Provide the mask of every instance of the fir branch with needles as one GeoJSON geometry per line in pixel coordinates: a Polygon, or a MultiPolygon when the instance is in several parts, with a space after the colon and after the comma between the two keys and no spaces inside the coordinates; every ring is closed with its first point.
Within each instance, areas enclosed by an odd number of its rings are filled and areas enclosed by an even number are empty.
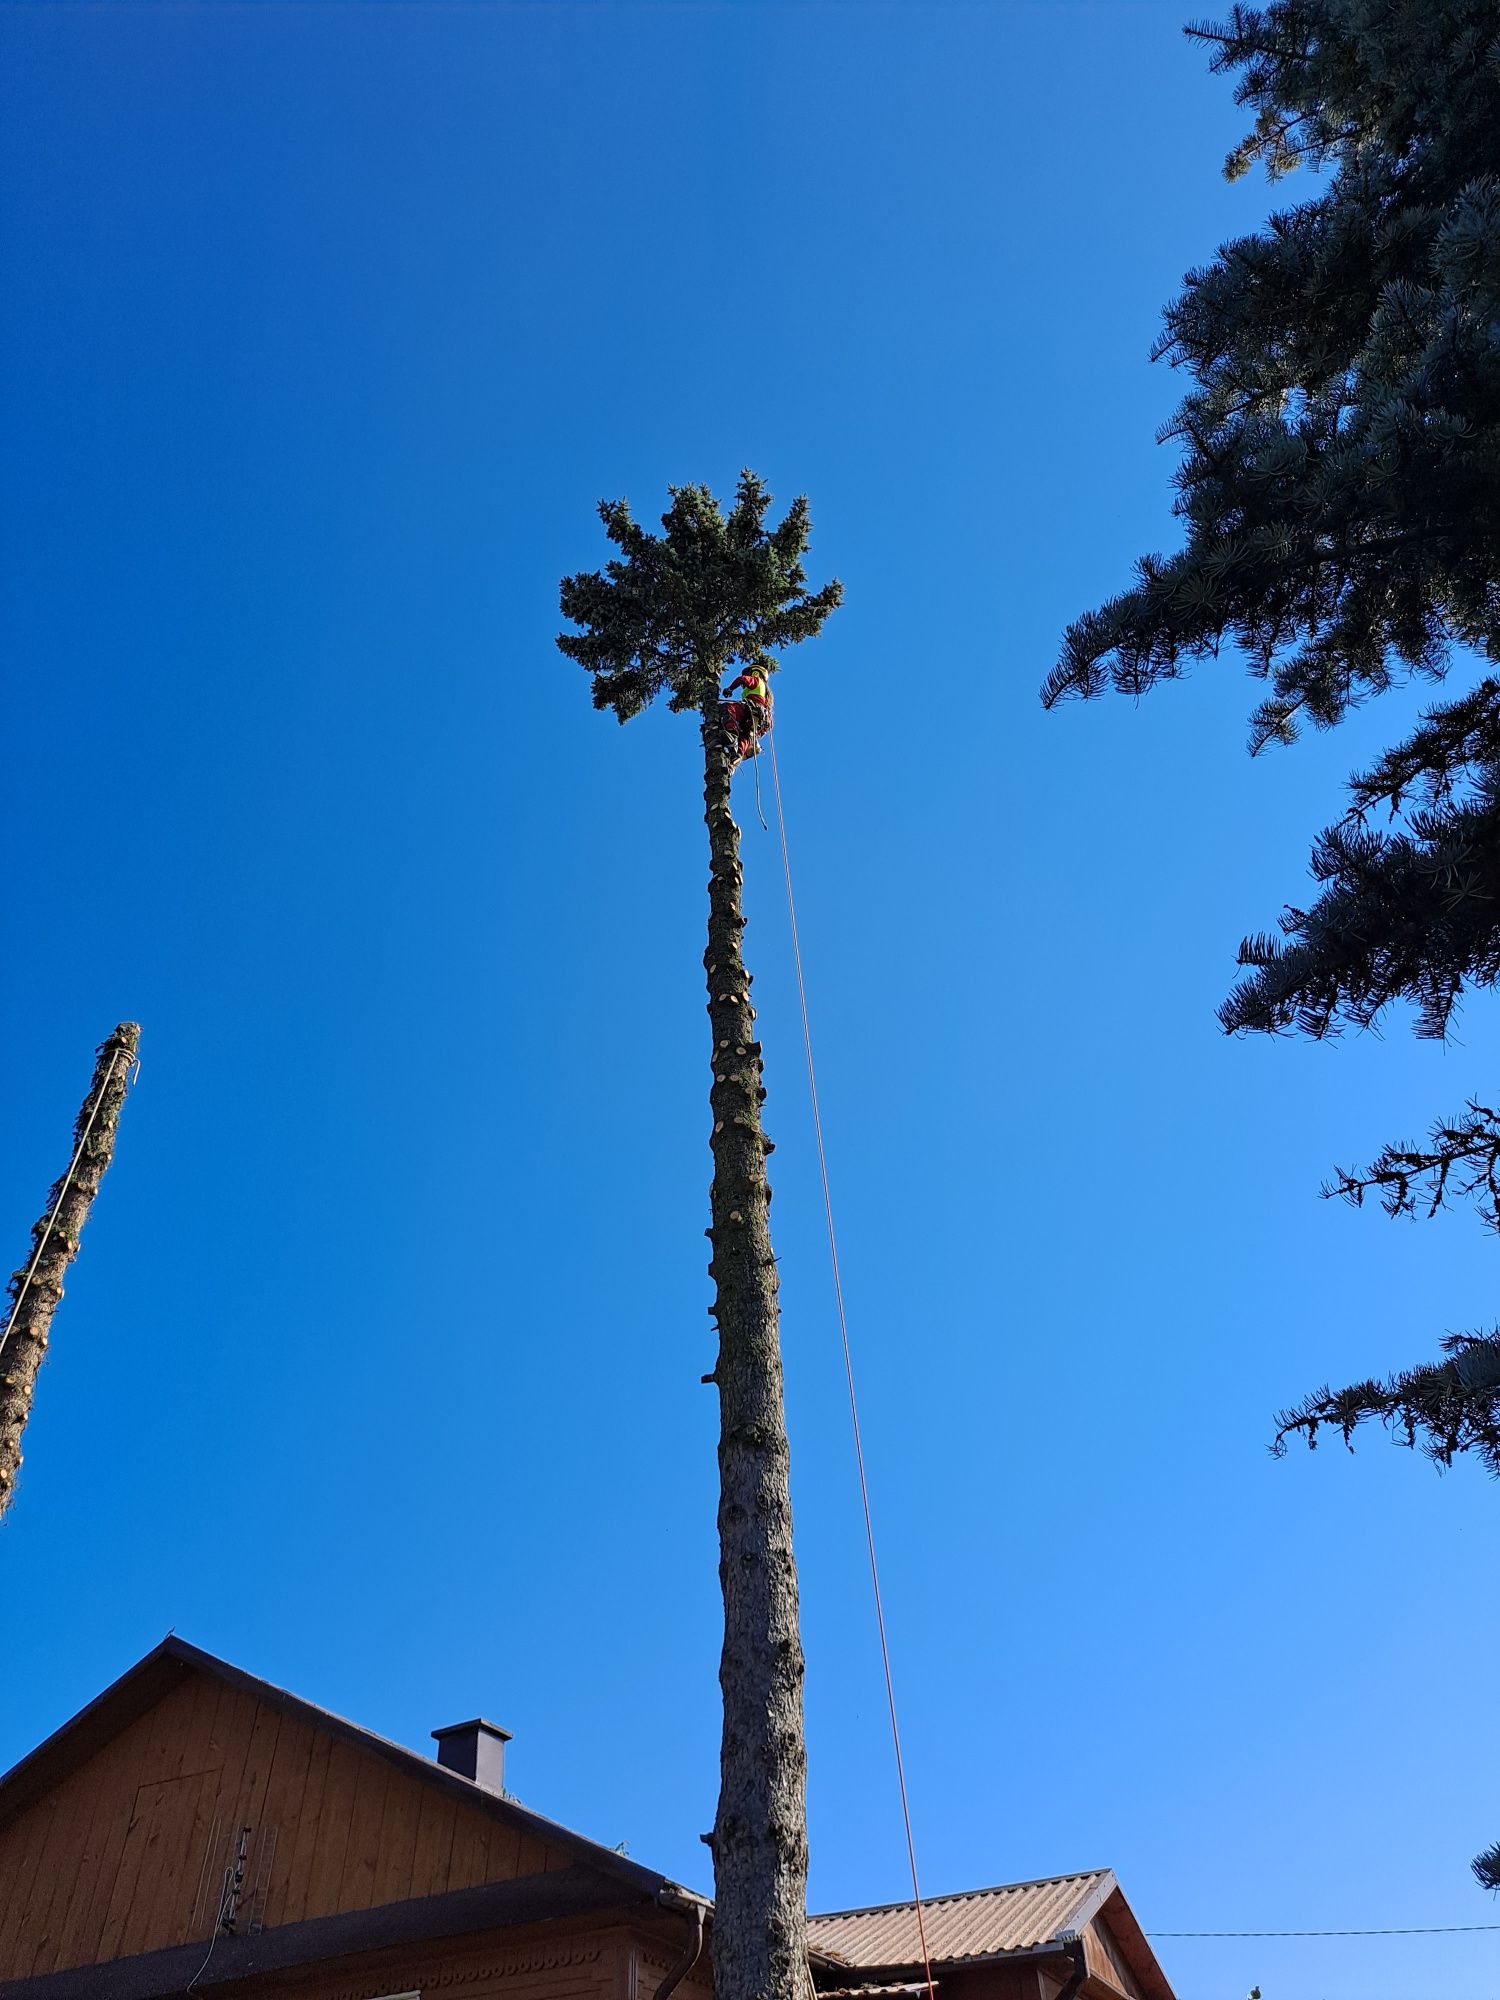
{"type": "MultiPolygon", "coordinates": [[[[1419,1036],[1447,1040],[1464,997],[1500,983],[1500,365],[1500,4],[1492,0],[1271,0],[1189,28],[1253,122],[1224,165],[1230,180],[1259,165],[1277,185],[1303,165],[1323,176],[1309,194],[1188,273],[1154,350],[1190,384],[1163,437],[1179,445],[1174,504],[1184,541],[1174,553],[1142,555],[1129,586],[1070,624],[1041,695],[1046,707],[1118,693],[1133,698],[1234,653],[1265,690],[1250,714],[1251,754],[1336,726],[1365,704],[1404,685],[1445,683],[1445,697],[1350,784],[1346,810],[1312,842],[1313,894],[1285,906],[1276,926],[1243,939],[1238,982],[1218,1014],[1225,1031],[1331,1037],[1407,1006],[1419,1036]]],[[[1467,1452],[1500,1473],[1500,1332],[1450,1335],[1435,1362],[1312,1396],[1279,1416],[1274,1447],[1375,1421],[1443,1467],[1467,1452]]],[[[1462,1198],[1494,1229],[1500,1216],[1500,1122],[1478,1098],[1421,1146],[1388,1145],[1365,1173],[1341,1173],[1327,1191],[1357,1202],[1375,1195],[1392,1215],[1429,1215],[1462,1198]]],[[[1500,1889],[1500,1847],[1475,1862],[1478,1879],[1500,1889]]]]}

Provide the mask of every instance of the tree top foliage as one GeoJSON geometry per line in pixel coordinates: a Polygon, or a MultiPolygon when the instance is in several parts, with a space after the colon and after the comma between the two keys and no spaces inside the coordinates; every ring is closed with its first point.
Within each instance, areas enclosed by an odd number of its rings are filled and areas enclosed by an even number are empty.
{"type": "Polygon", "coordinates": [[[778,526],[766,526],[772,495],[748,469],[739,476],[733,505],[726,513],[706,485],[669,487],[671,501],[658,536],[637,524],[625,500],[601,502],[598,510],[608,538],[622,553],[599,570],[563,578],[560,610],[581,632],[560,634],[557,646],[591,673],[593,705],[627,721],[664,692],[673,711],[701,710],[718,700],[721,676],[732,665],[777,668],[771,652],[814,636],[843,596],[837,580],[809,592],[803,560],[811,532],[806,497],[795,498],[778,526]]]}
{"type": "Polygon", "coordinates": [[[1189,273],[1155,351],[1195,380],[1164,436],[1184,443],[1174,509],[1187,526],[1181,552],[1141,560],[1134,587],[1070,626],[1043,701],[1145,691],[1234,640],[1272,691],[1252,716],[1252,748],[1291,739],[1302,719],[1325,728],[1405,674],[1441,677],[1455,641],[1500,658],[1500,37],[1497,0],[1275,0],[1188,31],[1211,46],[1214,70],[1238,72],[1237,101],[1255,111],[1254,130],[1226,163],[1231,178],[1260,161],[1274,181],[1304,162],[1333,171],[1322,193],[1222,247],[1211,264],[1189,273]]]}

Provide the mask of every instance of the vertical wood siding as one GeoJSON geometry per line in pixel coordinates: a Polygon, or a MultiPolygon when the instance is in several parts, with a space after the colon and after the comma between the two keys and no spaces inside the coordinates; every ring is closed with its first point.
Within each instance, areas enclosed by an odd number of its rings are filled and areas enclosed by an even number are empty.
{"type": "Polygon", "coordinates": [[[252,1828],[245,1890],[267,1927],[566,1867],[571,1857],[392,1767],[379,1756],[202,1673],[194,1673],[0,1832],[0,1979],[12,1979],[161,1949],[211,1935],[222,1876],[242,1826],[252,1828]]]}
{"type": "Polygon", "coordinates": [[[1085,1931],[1084,1936],[1087,1966],[1091,1975],[1106,1981],[1131,2000],[1141,2000],[1140,1990],[1126,1963],[1113,1936],[1102,1919],[1096,1919],[1085,1931]]]}

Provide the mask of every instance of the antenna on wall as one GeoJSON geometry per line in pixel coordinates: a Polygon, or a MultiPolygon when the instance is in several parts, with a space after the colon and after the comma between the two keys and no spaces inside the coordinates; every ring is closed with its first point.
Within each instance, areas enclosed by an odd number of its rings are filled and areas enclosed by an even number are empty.
{"type": "Polygon", "coordinates": [[[252,1830],[249,1825],[242,1825],[238,1830],[231,1855],[222,1873],[217,1907],[212,1933],[202,1962],[184,1990],[187,1995],[192,1992],[207,1967],[221,1933],[235,1934],[246,1870],[246,1861],[252,1830]]]}

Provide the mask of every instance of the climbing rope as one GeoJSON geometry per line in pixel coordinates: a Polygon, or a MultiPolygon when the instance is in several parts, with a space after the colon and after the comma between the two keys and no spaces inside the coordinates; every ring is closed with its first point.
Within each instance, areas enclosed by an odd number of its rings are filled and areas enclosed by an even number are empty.
{"type": "Polygon", "coordinates": [[[763,831],[769,832],[769,827],[766,821],[763,809],[760,776],[759,757],[757,751],[754,763],[755,794],[757,814],[763,831]]]}
{"type": "Polygon", "coordinates": [[[929,2000],[936,2000],[927,1941],[882,1599],[846,1312],[845,1308],[813,1056],[805,982],[800,947],[782,797],[774,737],[769,738],[775,808],[782,859],[805,1054],[844,1367],[891,1734],[913,1894],[913,1900],[923,1972],[929,2000]]]}

